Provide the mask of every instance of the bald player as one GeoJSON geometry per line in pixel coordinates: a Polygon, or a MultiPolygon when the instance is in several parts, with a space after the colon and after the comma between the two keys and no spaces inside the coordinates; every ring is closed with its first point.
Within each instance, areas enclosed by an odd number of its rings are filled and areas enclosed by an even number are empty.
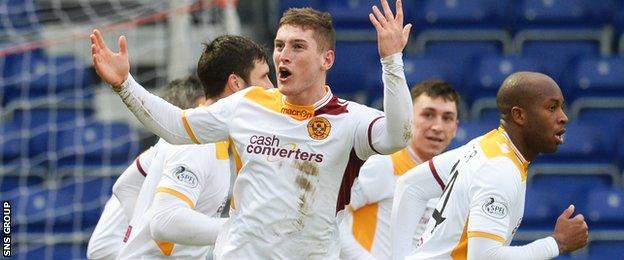
{"type": "MultiPolygon", "coordinates": [[[[428,163],[424,163],[405,174],[398,181],[392,215],[392,239],[398,242],[406,235],[401,233],[407,226],[419,224],[411,216],[425,210],[422,201],[441,196],[424,233],[410,259],[547,259],[582,248],[587,244],[588,228],[581,213],[573,217],[574,205],[570,205],[558,218],[552,235],[523,246],[509,246],[523,216],[528,164],[541,153],[553,153],[562,142],[568,119],[563,110],[564,98],[558,85],[549,77],[543,74],[530,72],[519,72],[511,75],[504,81],[497,94],[497,104],[501,115],[500,126],[457,149],[435,157],[428,163]],[[443,188],[436,187],[437,180],[441,180],[443,188]]],[[[393,246],[393,259],[402,259],[408,253],[405,246],[398,244],[393,246]]]]}

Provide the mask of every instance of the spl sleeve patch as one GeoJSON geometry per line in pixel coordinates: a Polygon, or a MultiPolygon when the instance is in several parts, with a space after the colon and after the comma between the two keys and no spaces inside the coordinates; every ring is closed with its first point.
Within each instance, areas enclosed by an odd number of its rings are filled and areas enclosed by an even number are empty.
{"type": "Polygon", "coordinates": [[[492,197],[490,197],[484,201],[481,208],[484,213],[489,216],[497,219],[501,219],[505,218],[508,214],[508,208],[504,203],[496,200],[492,197]]]}
{"type": "Polygon", "coordinates": [[[196,188],[198,185],[198,180],[197,176],[186,167],[181,165],[174,168],[173,173],[174,181],[175,181],[188,187],[192,188],[196,188]]]}

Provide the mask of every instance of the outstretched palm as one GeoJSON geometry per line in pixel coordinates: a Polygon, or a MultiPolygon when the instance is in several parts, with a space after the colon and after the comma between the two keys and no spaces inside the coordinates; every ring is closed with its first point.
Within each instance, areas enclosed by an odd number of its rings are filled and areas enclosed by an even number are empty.
{"type": "Polygon", "coordinates": [[[396,16],[394,16],[387,1],[388,0],[381,0],[381,4],[383,9],[383,15],[377,6],[372,6],[373,13],[369,14],[369,18],[377,32],[377,37],[379,53],[382,58],[386,57],[395,53],[402,52],[407,43],[412,25],[410,24],[403,26],[403,19],[402,0],[396,0],[396,16]]]}
{"type": "Polygon", "coordinates": [[[105,82],[109,84],[115,89],[123,83],[129,74],[129,60],[127,54],[126,40],[124,36],[120,36],[119,41],[119,52],[117,53],[113,52],[106,46],[102,34],[99,30],[95,29],[90,36],[92,56],[94,67],[97,73],[105,82]]]}

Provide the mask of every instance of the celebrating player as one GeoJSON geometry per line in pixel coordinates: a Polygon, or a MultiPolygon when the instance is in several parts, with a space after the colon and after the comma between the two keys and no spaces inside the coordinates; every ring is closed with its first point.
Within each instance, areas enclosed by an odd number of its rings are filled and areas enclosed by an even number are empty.
{"type": "Polygon", "coordinates": [[[383,12],[374,6],[369,18],[377,31],[384,81],[385,115],[379,111],[351,102],[338,99],[325,84],[326,73],[333,65],[335,38],[330,16],[309,8],[290,9],[281,18],[275,41],[273,56],[278,80],[278,89],[251,88],[241,91],[210,106],[184,111],[147,92],[130,76],[125,39],[119,39],[120,53],[113,53],[107,48],[100,32],[96,30],[92,36],[92,52],[96,71],[120,96],[124,102],[146,127],[168,141],[176,144],[213,142],[231,138],[242,162],[242,167],[234,187],[234,206],[237,212],[231,216],[221,249],[215,256],[230,259],[309,258],[336,258],[339,252],[338,234],[335,213],[348,203],[350,187],[363,160],[376,153],[390,154],[404,148],[411,137],[412,112],[412,106],[403,70],[402,51],[407,42],[411,25],[404,26],[401,1],[396,2],[396,17],[386,0],[382,0],[383,12]]]}
{"type": "MultiPolygon", "coordinates": [[[[196,80],[186,79],[185,81],[177,80],[163,90],[161,94],[165,100],[182,108],[191,108],[204,103],[207,96],[215,99],[229,95],[250,85],[262,85],[272,89],[273,85],[268,78],[269,69],[268,64],[268,56],[263,48],[247,38],[236,36],[226,35],[218,37],[206,45],[198,63],[198,71],[203,89],[196,80]],[[234,56],[239,59],[230,59],[234,56]]],[[[116,197],[111,197],[89,242],[87,255],[89,259],[115,259],[119,253],[128,223],[135,211],[135,204],[139,196],[139,192],[154,158],[160,149],[154,147],[171,146],[161,139],[158,144],[140,155],[135,161],[119,178],[114,187],[116,197]],[[120,204],[124,206],[123,215],[117,198],[124,201],[120,204]]],[[[160,175],[164,167],[160,161],[154,164],[156,175],[160,175]]],[[[161,177],[151,176],[151,182],[154,190],[161,177]]],[[[158,160],[164,160],[161,154],[158,160]]],[[[148,198],[153,198],[153,192],[148,198]]],[[[217,164],[223,164],[220,160],[217,164]]]]}
{"type": "MultiPolygon", "coordinates": [[[[391,254],[390,241],[390,220],[394,190],[396,179],[410,169],[444,151],[456,133],[458,122],[458,112],[459,94],[446,82],[439,80],[426,80],[413,87],[411,93],[414,109],[413,135],[410,144],[407,148],[388,156],[377,155],[370,158],[363,165],[352,189],[351,200],[347,213],[340,227],[342,247],[341,258],[346,259],[364,259],[373,257],[377,259],[389,259],[391,254]]],[[[422,231],[430,214],[424,214],[421,226],[422,231]]],[[[435,205],[435,198],[429,205],[435,205]]]]}
{"type": "Polygon", "coordinates": [[[411,216],[424,210],[422,204],[428,198],[441,196],[424,233],[411,259],[448,259],[456,257],[474,259],[548,259],[579,249],[587,244],[588,228],[581,213],[573,217],[574,206],[570,205],[558,218],[552,235],[523,246],[509,246],[523,216],[528,164],[541,153],[553,153],[563,141],[564,127],[568,120],[563,110],[564,99],[558,85],[549,77],[541,73],[519,72],[511,75],[504,81],[497,94],[497,103],[501,116],[501,124],[499,128],[472,140],[464,146],[435,157],[427,164],[420,165],[399,178],[393,206],[392,229],[393,242],[397,243],[393,249],[393,259],[402,259],[408,252],[409,246],[399,244],[410,235],[401,231],[406,227],[415,225],[411,216]],[[435,183],[441,183],[440,187],[435,187],[435,183]]]}

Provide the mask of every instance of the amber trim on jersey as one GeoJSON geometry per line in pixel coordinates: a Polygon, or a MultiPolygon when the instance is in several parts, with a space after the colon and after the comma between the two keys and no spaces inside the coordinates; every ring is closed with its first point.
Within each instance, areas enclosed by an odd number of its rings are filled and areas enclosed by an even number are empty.
{"type": "Polygon", "coordinates": [[[135,161],[136,166],[139,172],[142,176],[146,177],[147,174],[142,167],[140,161],[139,162],[140,157],[137,157],[135,161]]]}
{"type": "Polygon", "coordinates": [[[384,116],[380,116],[372,120],[370,124],[369,123],[368,131],[367,136],[368,134],[368,141],[369,145],[374,152],[378,154],[381,154],[373,147],[372,140],[372,130],[373,126],[379,119],[384,118],[384,116]]]}
{"type": "Polygon", "coordinates": [[[526,181],[529,162],[525,161],[522,156],[517,150],[511,141],[506,135],[505,130],[501,127],[493,130],[484,135],[482,139],[478,142],[485,156],[489,159],[496,157],[505,157],[511,160],[516,166],[520,175],[522,181],[526,181]]]}
{"type": "Polygon", "coordinates": [[[215,147],[216,159],[219,160],[228,160],[229,158],[229,153],[228,151],[229,143],[230,142],[226,141],[215,142],[215,147]]]}
{"type": "Polygon", "coordinates": [[[418,163],[409,153],[408,148],[404,148],[397,152],[393,153],[390,157],[391,157],[394,173],[395,176],[400,176],[402,175],[409,170],[415,167],[418,163]]]}
{"type": "Polygon", "coordinates": [[[193,202],[185,195],[173,189],[167,187],[163,187],[161,186],[156,188],[156,192],[161,192],[169,194],[182,200],[188,204],[190,208],[194,208],[193,202]]]}
{"type": "Polygon", "coordinates": [[[488,238],[499,242],[504,244],[506,241],[505,239],[497,235],[485,232],[477,231],[468,231],[467,234],[468,238],[473,237],[479,237],[488,238]]]}
{"type": "Polygon", "coordinates": [[[429,168],[434,178],[442,190],[446,189],[445,188],[445,185],[442,180],[438,173],[432,160],[429,160],[428,163],[429,168]]]}
{"type": "Polygon", "coordinates": [[[175,245],[174,243],[164,241],[154,240],[161,252],[166,256],[171,256],[173,249],[175,245]]]}
{"type": "Polygon", "coordinates": [[[235,170],[237,175],[239,174],[242,167],[242,162],[239,154],[233,141],[230,136],[229,141],[229,147],[231,150],[232,156],[234,160],[235,164],[235,170]]]}
{"type": "Polygon", "coordinates": [[[261,106],[274,112],[288,116],[296,120],[301,121],[309,119],[313,117],[315,113],[315,109],[313,105],[303,106],[291,104],[285,101],[281,92],[277,89],[271,89],[267,90],[259,87],[252,87],[245,95],[246,98],[261,106]]]}
{"type": "Polygon", "coordinates": [[[352,232],[354,237],[359,244],[363,246],[366,250],[370,252],[373,244],[376,231],[377,223],[377,216],[379,207],[379,203],[372,203],[364,206],[353,212],[353,217],[352,232]]]}
{"type": "Polygon", "coordinates": [[[185,129],[188,135],[193,142],[193,143],[197,144],[201,144],[200,143],[197,138],[191,127],[186,114],[186,110],[183,110],[182,113],[182,121],[185,129]]]}
{"type": "Polygon", "coordinates": [[[467,250],[468,242],[467,235],[468,219],[466,219],[462,233],[458,242],[451,252],[451,257],[453,260],[458,259],[467,259],[467,250]]]}

